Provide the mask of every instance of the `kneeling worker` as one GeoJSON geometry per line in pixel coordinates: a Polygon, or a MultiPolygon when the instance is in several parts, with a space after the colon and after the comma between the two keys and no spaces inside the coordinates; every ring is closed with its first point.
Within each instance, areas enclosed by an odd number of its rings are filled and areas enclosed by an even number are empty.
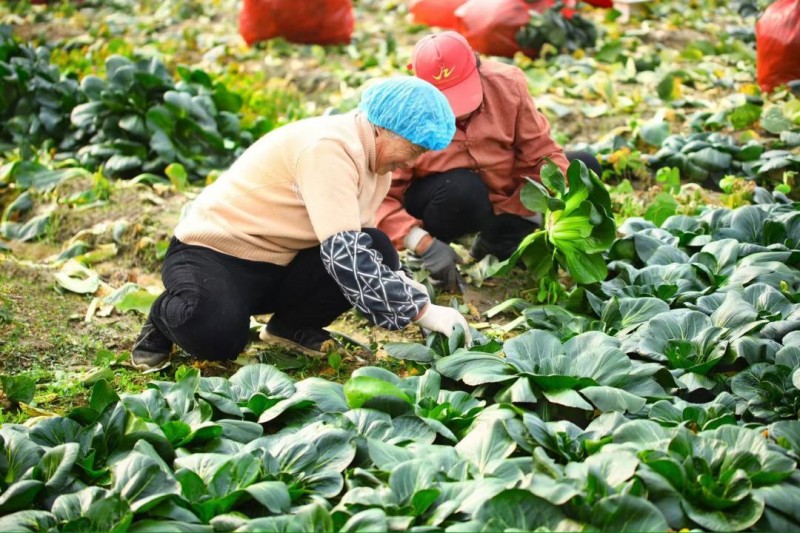
{"type": "Polygon", "coordinates": [[[167,367],[174,343],[194,357],[209,360],[233,359],[244,349],[249,337],[250,315],[274,313],[261,336],[312,354],[319,354],[330,333],[323,328],[353,306],[378,326],[397,331],[414,322],[426,329],[451,335],[459,325],[470,339],[467,322],[457,310],[432,304],[423,287],[405,276],[390,238],[376,228],[375,215],[390,186],[392,171],[408,167],[422,152],[445,149],[455,132],[455,118],[445,97],[433,85],[411,76],[381,81],[365,91],[358,109],[346,114],[305,119],[271,131],[247,149],[220,178],[201,193],[177,227],[164,260],[162,278],[166,290],[158,297],[132,350],[132,364],[139,369],[151,371],[167,367]]]}

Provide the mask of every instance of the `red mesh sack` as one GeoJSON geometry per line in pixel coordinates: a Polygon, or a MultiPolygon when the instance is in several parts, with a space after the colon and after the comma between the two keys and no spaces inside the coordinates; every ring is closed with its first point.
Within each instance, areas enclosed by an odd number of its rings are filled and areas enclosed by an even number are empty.
{"type": "Polygon", "coordinates": [[[795,79],[800,79],[800,21],[800,0],[778,0],[767,8],[756,24],[757,70],[758,83],[763,91],[768,92],[773,90],[777,86],[795,79]]]}
{"type": "Polygon", "coordinates": [[[468,0],[412,0],[409,6],[409,10],[413,17],[415,22],[431,26],[453,29],[457,29],[457,20],[454,11],[468,0]]]}
{"type": "MultiPolygon", "coordinates": [[[[530,17],[529,10],[543,12],[554,5],[554,0],[536,0],[532,1],[520,0],[469,0],[456,10],[455,14],[458,21],[458,30],[468,41],[474,50],[482,54],[511,57],[521,49],[516,40],[516,34],[521,27],[528,23],[530,17]]],[[[536,51],[521,50],[529,55],[535,55],[536,51]]]]}
{"type": "Polygon", "coordinates": [[[245,0],[239,19],[239,32],[248,44],[277,37],[282,37],[291,42],[309,44],[345,44],[350,42],[354,26],[353,8],[351,0],[245,0]]]}
{"type": "Polygon", "coordinates": [[[613,0],[582,0],[585,2],[591,5],[596,7],[607,8],[612,8],[613,6],[613,0]]]}

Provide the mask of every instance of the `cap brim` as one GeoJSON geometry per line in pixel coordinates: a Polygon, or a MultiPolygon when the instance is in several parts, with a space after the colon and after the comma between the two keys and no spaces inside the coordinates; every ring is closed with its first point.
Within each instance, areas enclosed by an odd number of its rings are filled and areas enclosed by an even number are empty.
{"type": "Polygon", "coordinates": [[[452,87],[442,90],[442,92],[450,104],[454,115],[458,117],[469,114],[480,106],[483,97],[480,76],[477,67],[469,77],[452,87]]]}

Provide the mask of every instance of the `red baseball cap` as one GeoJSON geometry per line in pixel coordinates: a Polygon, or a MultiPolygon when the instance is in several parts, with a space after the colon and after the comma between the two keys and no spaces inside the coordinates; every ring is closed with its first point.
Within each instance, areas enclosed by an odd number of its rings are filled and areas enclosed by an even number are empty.
{"type": "Polygon", "coordinates": [[[475,54],[465,38],[457,32],[447,31],[427,36],[418,42],[413,50],[411,67],[417,77],[434,85],[442,92],[449,102],[456,117],[466,115],[478,108],[482,100],[482,88],[475,54]]]}

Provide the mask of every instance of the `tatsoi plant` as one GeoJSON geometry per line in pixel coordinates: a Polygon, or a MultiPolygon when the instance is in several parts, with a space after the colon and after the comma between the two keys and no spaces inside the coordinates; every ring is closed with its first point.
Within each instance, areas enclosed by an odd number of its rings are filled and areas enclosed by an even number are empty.
{"type": "Polygon", "coordinates": [[[764,362],[753,364],[732,378],[730,386],[739,403],[739,412],[746,417],[766,422],[771,422],[783,419],[797,419],[800,415],[800,346],[785,346],[776,353],[774,364],[764,362]]]}
{"type": "Polygon", "coordinates": [[[564,343],[548,331],[530,330],[504,343],[502,350],[505,355],[464,350],[438,360],[434,368],[444,376],[461,381],[472,386],[484,386],[485,392],[495,392],[494,401],[536,405],[542,417],[551,417],[559,408],[569,414],[573,409],[584,414],[613,411],[636,413],[645,405],[647,398],[669,397],[657,377],[671,387],[674,383],[660,366],[632,361],[619,348],[619,340],[598,332],[590,332],[579,335],[564,343]]]}
{"type": "Polygon", "coordinates": [[[655,155],[647,156],[650,167],[654,170],[664,167],[674,167],[680,169],[683,178],[715,187],[725,175],[744,175],[750,179],[764,180],[770,178],[773,183],[782,181],[781,176],[783,171],[795,171],[800,169],[800,157],[788,150],[767,150],[764,145],[756,141],[750,141],[743,145],[738,145],[732,137],[717,133],[696,133],[688,136],[674,135],[667,137],[655,155]]]}
{"type": "Polygon", "coordinates": [[[81,90],[89,101],[74,108],[71,113],[71,122],[76,131],[71,142],[65,142],[65,149],[74,149],[82,164],[92,167],[102,165],[109,176],[128,178],[143,172],[161,172],[169,163],[181,163],[193,179],[205,178],[211,169],[226,168],[253,139],[249,133],[241,130],[238,113],[242,105],[241,97],[228,91],[224,85],[214,82],[201,70],[178,69],[182,80],[176,83],[163,63],[156,58],[135,61],[116,55],[106,59],[106,79],[91,75],[81,80],[81,90]]]}
{"type": "Polygon", "coordinates": [[[525,238],[511,257],[507,261],[497,264],[492,273],[498,275],[506,274],[520,261],[526,266],[529,273],[536,279],[548,278],[555,279],[558,265],[566,269],[577,284],[589,284],[604,280],[607,274],[607,267],[602,253],[608,250],[615,238],[616,227],[612,213],[609,193],[595,175],[580,161],[573,161],[568,168],[566,179],[557,166],[551,162],[545,164],[541,172],[542,185],[530,179],[521,192],[521,199],[526,208],[544,215],[544,227],[525,238]],[[548,190],[553,191],[554,197],[548,190]]]}
{"type": "MultiPolygon", "coordinates": [[[[781,452],[772,450],[758,431],[734,425],[726,425],[696,434],[683,427],[671,429],[664,428],[652,421],[634,420],[619,426],[613,433],[613,449],[634,451],[641,462],[637,475],[648,489],[648,499],[660,509],[672,529],[678,529],[698,526],[711,531],[741,531],[756,525],[761,518],[773,514],[784,517],[783,525],[792,524],[791,516],[795,516],[796,502],[792,502],[790,495],[797,493],[797,487],[790,479],[796,469],[796,462],[781,452]]],[[[770,530],[766,523],[755,530],[770,530]]]]}
{"type": "Polygon", "coordinates": [[[0,132],[0,144],[3,148],[22,147],[36,147],[48,140],[57,145],[69,127],[69,114],[71,109],[85,100],[85,96],[79,91],[78,82],[61,74],[58,68],[50,63],[50,50],[45,47],[33,48],[15,41],[11,36],[10,27],[2,25],[0,29],[0,118],[5,123],[0,132]]]}
{"type": "Polygon", "coordinates": [[[531,17],[527,25],[522,27],[516,35],[516,39],[522,48],[541,51],[545,44],[552,45],[557,51],[573,52],[577,50],[594,47],[597,40],[597,29],[591,21],[576,13],[574,9],[565,8],[563,2],[557,2],[554,6],[541,13],[531,10],[531,17]]]}

